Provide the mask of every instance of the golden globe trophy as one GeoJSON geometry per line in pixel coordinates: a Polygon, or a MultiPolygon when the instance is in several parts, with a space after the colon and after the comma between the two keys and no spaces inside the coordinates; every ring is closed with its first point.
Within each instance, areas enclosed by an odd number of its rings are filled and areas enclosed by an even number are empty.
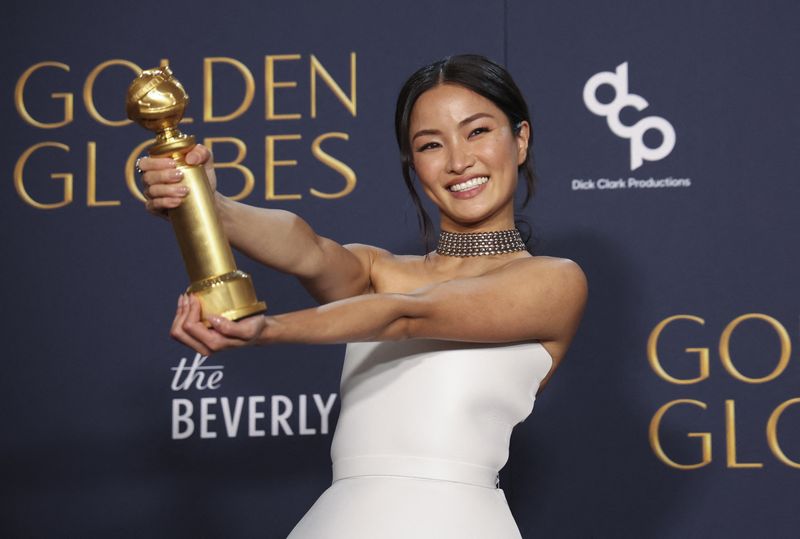
{"type": "Polygon", "coordinates": [[[147,149],[151,157],[171,157],[184,174],[180,184],[188,187],[189,193],[178,208],[169,210],[168,214],[174,230],[191,283],[186,291],[199,297],[202,307],[202,316],[207,326],[210,316],[217,315],[234,321],[266,310],[266,304],[257,299],[250,276],[236,268],[231,249],[215,211],[214,199],[204,167],[200,165],[188,165],[184,157],[196,145],[195,137],[181,133],[177,128],[189,100],[188,95],[167,65],[144,71],[129,85],[126,103],[127,117],[156,134],[156,142],[147,149]]]}

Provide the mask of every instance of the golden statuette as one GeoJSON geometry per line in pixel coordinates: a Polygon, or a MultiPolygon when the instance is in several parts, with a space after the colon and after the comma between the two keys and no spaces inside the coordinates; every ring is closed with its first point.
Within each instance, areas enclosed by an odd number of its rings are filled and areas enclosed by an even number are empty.
{"type": "Polygon", "coordinates": [[[207,324],[210,317],[216,315],[235,320],[265,311],[266,303],[258,301],[250,276],[236,268],[231,249],[215,211],[214,198],[204,167],[185,163],[185,156],[196,144],[195,137],[181,133],[177,128],[189,100],[188,95],[168,66],[143,71],[129,86],[126,104],[127,117],[156,134],[156,142],[147,149],[150,157],[171,157],[184,174],[180,184],[188,187],[189,193],[179,207],[168,211],[191,283],[186,291],[199,297],[202,307],[202,315],[207,324]]]}

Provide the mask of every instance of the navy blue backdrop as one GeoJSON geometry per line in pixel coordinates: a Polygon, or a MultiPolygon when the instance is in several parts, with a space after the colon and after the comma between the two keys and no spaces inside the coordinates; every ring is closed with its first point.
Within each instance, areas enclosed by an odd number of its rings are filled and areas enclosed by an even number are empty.
{"type": "MultiPolygon", "coordinates": [[[[539,253],[576,259],[590,278],[590,304],[572,350],[527,421],[516,429],[501,482],[524,537],[797,537],[800,476],[800,385],[795,234],[800,227],[798,182],[800,6],[790,1],[635,2],[409,1],[385,4],[351,1],[326,3],[271,1],[152,7],[12,1],[2,22],[0,229],[3,233],[3,335],[0,534],[4,537],[284,537],[330,481],[329,445],[336,418],[342,347],[283,346],[223,352],[204,361],[166,336],[178,295],[188,283],[169,224],[146,214],[136,196],[131,166],[148,134],[124,121],[124,93],[136,70],[168,60],[192,98],[183,129],[212,145],[219,164],[219,190],[252,204],[297,211],[322,235],[408,253],[422,253],[415,215],[402,184],[391,122],[396,91],[414,69],[449,53],[478,52],[506,63],[532,105],[535,161],[540,181],[535,202],[524,211],[534,228],[539,253]]],[[[298,283],[237,257],[275,313],[313,305],[298,283]]]]}

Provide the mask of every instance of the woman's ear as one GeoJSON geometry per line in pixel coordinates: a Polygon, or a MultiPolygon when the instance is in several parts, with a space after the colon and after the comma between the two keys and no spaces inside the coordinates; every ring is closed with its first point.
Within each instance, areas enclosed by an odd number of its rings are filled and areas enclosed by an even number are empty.
{"type": "Polygon", "coordinates": [[[520,166],[524,163],[528,156],[528,150],[530,138],[530,124],[526,121],[520,121],[516,127],[516,139],[518,147],[518,166],[520,166]]]}

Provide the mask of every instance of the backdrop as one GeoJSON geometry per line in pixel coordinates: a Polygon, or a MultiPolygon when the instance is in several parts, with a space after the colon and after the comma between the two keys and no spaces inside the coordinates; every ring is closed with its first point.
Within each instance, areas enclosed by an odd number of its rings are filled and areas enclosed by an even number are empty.
{"type": "MultiPolygon", "coordinates": [[[[480,1],[194,2],[190,5],[127,5],[13,0],[2,19],[0,230],[3,235],[3,331],[0,536],[6,537],[284,537],[330,481],[329,447],[337,415],[342,346],[285,346],[224,352],[203,360],[168,338],[168,327],[187,279],[169,223],[144,213],[131,169],[149,134],[124,119],[124,92],[138,69],[168,61],[192,97],[183,129],[214,148],[221,191],[251,204],[298,212],[320,233],[342,242],[370,243],[402,253],[422,253],[416,219],[401,180],[392,124],[394,100],[401,84],[417,67],[451,53],[479,52],[507,64],[532,106],[535,160],[540,181],[535,202],[523,211],[533,225],[539,254],[570,257],[582,265],[591,284],[589,307],[570,354],[525,423],[517,427],[501,482],[524,537],[797,537],[800,476],[800,376],[796,232],[800,226],[798,177],[800,8],[795,1],[574,1],[566,2],[480,1]]],[[[238,257],[239,267],[252,273],[259,294],[276,314],[314,304],[295,281],[238,257]]]]}

